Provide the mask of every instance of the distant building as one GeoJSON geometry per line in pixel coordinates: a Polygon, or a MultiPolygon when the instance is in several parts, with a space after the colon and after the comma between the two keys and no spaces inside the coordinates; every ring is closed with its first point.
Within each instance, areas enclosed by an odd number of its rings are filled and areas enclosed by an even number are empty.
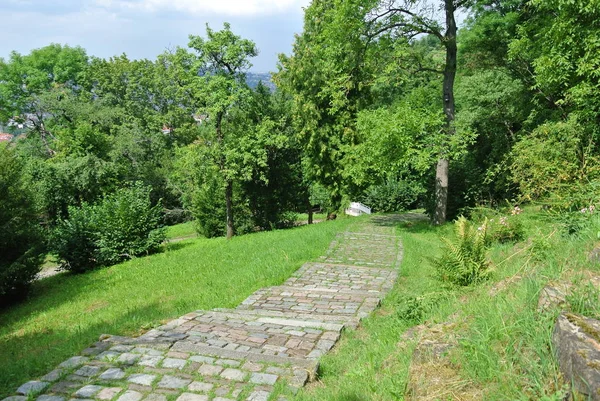
{"type": "Polygon", "coordinates": [[[13,139],[13,135],[6,133],[0,133],[0,143],[3,142],[9,142],[13,139]]]}
{"type": "Polygon", "coordinates": [[[163,125],[162,130],[161,130],[163,134],[167,135],[172,133],[173,131],[174,130],[170,127],[166,125],[163,125]]]}

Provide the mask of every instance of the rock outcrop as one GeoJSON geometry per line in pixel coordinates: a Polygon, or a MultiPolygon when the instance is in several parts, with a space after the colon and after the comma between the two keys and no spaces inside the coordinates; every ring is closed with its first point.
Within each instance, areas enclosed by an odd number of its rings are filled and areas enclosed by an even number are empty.
{"type": "Polygon", "coordinates": [[[562,313],[557,319],[552,338],[560,368],[567,382],[571,383],[573,392],[587,399],[595,401],[600,400],[600,321],[568,313],[562,313]]]}

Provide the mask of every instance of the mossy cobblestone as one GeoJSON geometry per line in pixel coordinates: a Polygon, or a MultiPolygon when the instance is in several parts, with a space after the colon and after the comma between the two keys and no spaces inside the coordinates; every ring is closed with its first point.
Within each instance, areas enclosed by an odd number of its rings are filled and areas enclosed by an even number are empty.
{"type": "Polygon", "coordinates": [[[79,356],[72,357],[38,380],[22,384],[14,395],[2,401],[217,401],[238,400],[253,401],[284,400],[316,375],[318,359],[335,345],[345,327],[355,327],[361,319],[373,311],[391,288],[396,278],[402,248],[394,232],[394,222],[380,218],[369,222],[361,223],[356,232],[346,232],[339,235],[321,260],[305,264],[282,285],[258,290],[235,309],[220,309],[192,312],[134,338],[106,335],[79,356]]]}

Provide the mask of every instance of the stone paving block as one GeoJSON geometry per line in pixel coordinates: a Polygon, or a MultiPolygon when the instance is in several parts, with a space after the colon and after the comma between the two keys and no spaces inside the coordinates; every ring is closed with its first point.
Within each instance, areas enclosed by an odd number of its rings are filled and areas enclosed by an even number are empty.
{"type": "Polygon", "coordinates": [[[157,377],[156,375],[146,374],[132,374],[127,380],[132,383],[138,384],[140,385],[151,386],[153,382],[157,377]]]}
{"type": "Polygon", "coordinates": [[[192,380],[179,378],[177,377],[165,375],[160,381],[157,386],[161,388],[172,389],[181,389],[185,387],[192,382],[192,380]]]}
{"type": "Polygon", "coordinates": [[[75,372],[76,375],[87,377],[93,377],[99,374],[103,367],[95,366],[84,365],[75,372]]]}
{"type": "Polygon", "coordinates": [[[6,398],[5,398],[1,401],[27,401],[28,399],[28,397],[22,396],[11,396],[6,398]]]}
{"type": "Polygon", "coordinates": [[[226,379],[236,381],[243,381],[246,375],[243,371],[236,369],[231,368],[227,368],[222,373],[221,371],[220,376],[226,379]]]}
{"type": "Polygon", "coordinates": [[[90,379],[88,377],[82,376],[75,374],[71,374],[66,377],[66,380],[74,382],[79,382],[81,383],[86,382],[90,379]]]}
{"type": "Polygon", "coordinates": [[[103,389],[103,387],[102,386],[94,385],[87,385],[83,387],[76,391],[74,395],[78,398],[93,398],[97,393],[103,389]]]}
{"type": "Polygon", "coordinates": [[[40,381],[50,382],[54,382],[60,379],[65,372],[64,370],[60,369],[56,369],[52,371],[45,375],[40,378],[40,381]]]}
{"type": "Polygon", "coordinates": [[[212,364],[215,362],[215,358],[199,355],[195,355],[191,357],[190,358],[191,361],[203,363],[212,364]]]}
{"type": "Polygon", "coordinates": [[[206,395],[201,395],[190,393],[183,393],[178,397],[176,401],[208,401],[209,397],[206,395]]]}
{"type": "Polygon", "coordinates": [[[152,393],[153,394],[149,394],[144,400],[145,401],[167,401],[167,397],[166,396],[162,394],[152,393]]]}
{"type": "Polygon", "coordinates": [[[207,392],[211,391],[214,387],[214,384],[210,383],[195,381],[188,385],[188,390],[196,392],[207,392]]]}
{"type": "Polygon", "coordinates": [[[143,396],[144,395],[136,391],[130,390],[128,390],[120,396],[117,400],[118,401],[140,401],[142,398],[143,396]]]}
{"type": "Polygon", "coordinates": [[[164,358],[161,356],[157,356],[143,355],[138,362],[138,365],[150,367],[157,367],[164,358]]]}
{"type": "Polygon", "coordinates": [[[35,400],[38,401],[65,401],[65,397],[58,396],[54,395],[41,395],[35,400]]]}
{"type": "Polygon", "coordinates": [[[41,392],[47,388],[50,384],[51,383],[40,381],[31,381],[22,385],[17,389],[17,393],[23,395],[27,395],[31,393],[36,393],[41,392]]]}
{"type": "Polygon", "coordinates": [[[199,372],[201,375],[210,376],[215,376],[219,374],[223,371],[223,367],[217,366],[205,364],[206,365],[202,365],[198,370],[198,374],[199,372]]]}
{"type": "Polygon", "coordinates": [[[244,370],[252,372],[260,372],[264,367],[265,366],[261,364],[248,361],[241,367],[244,369],[244,370]]]}
{"type": "Polygon", "coordinates": [[[135,354],[131,353],[123,353],[117,358],[117,362],[127,365],[132,365],[134,364],[140,359],[140,355],[135,354]]]}
{"type": "Polygon", "coordinates": [[[239,367],[241,364],[241,362],[236,360],[226,359],[219,359],[215,361],[215,364],[223,366],[234,367],[239,367]]]}
{"type": "Polygon", "coordinates": [[[261,373],[253,373],[250,378],[250,382],[252,383],[259,384],[266,384],[273,385],[277,382],[278,376],[273,374],[261,373]]]}
{"type": "Polygon", "coordinates": [[[68,394],[72,393],[75,389],[80,387],[81,385],[80,383],[76,383],[67,381],[61,381],[56,383],[50,388],[50,392],[55,393],[68,393],[68,394]]]}
{"type": "Polygon", "coordinates": [[[250,401],[268,401],[269,395],[270,397],[270,392],[264,391],[255,391],[250,394],[250,396],[245,400],[250,401]]]}
{"type": "Polygon", "coordinates": [[[212,400],[213,401],[235,401],[234,399],[221,397],[217,397],[212,400]]]}
{"type": "Polygon", "coordinates": [[[126,375],[124,371],[118,368],[109,368],[99,376],[99,379],[104,380],[118,380],[123,379],[126,375]]]}
{"type": "Polygon", "coordinates": [[[135,347],[131,352],[145,355],[154,356],[162,356],[163,352],[154,349],[141,347],[135,347]]]}
{"type": "Polygon", "coordinates": [[[162,363],[162,367],[164,368],[179,369],[183,369],[187,363],[188,362],[184,359],[166,358],[165,358],[162,363]]]}
{"type": "Polygon", "coordinates": [[[76,356],[71,358],[70,358],[59,365],[59,367],[70,369],[70,368],[74,368],[80,366],[89,361],[89,357],[80,356],[76,356]]]}
{"type": "Polygon", "coordinates": [[[103,388],[96,396],[96,398],[103,401],[107,401],[111,400],[118,394],[122,391],[122,389],[118,387],[110,387],[108,388],[103,388]]]}

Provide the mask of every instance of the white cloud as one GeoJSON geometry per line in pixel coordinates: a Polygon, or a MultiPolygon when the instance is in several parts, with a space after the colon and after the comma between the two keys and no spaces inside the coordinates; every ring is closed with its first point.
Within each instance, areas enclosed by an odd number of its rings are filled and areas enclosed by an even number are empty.
{"type": "Polygon", "coordinates": [[[301,7],[308,6],[311,0],[96,0],[97,5],[108,9],[137,10],[149,12],[172,11],[176,11],[189,13],[197,15],[215,14],[233,16],[251,16],[281,14],[287,12],[300,12],[301,7]]]}

